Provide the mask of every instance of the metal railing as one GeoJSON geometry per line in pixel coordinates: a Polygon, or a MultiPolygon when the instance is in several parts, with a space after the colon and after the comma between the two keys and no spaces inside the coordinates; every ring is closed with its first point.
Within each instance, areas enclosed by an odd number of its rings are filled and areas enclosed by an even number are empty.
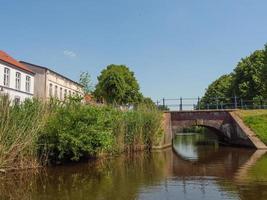
{"type": "Polygon", "coordinates": [[[186,110],[209,110],[214,109],[218,110],[225,109],[267,109],[267,99],[245,99],[235,96],[234,97],[228,98],[216,97],[207,99],[203,99],[199,97],[195,98],[182,98],[184,97],[176,98],[163,98],[159,100],[156,102],[157,106],[163,110],[177,110],[181,111],[186,110]]]}

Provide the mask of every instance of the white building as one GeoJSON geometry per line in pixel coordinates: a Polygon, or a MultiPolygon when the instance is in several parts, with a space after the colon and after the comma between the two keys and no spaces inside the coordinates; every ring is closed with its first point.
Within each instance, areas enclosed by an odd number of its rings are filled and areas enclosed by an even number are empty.
{"type": "Polygon", "coordinates": [[[27,67],[35,73],[35,79],[34,96],[45,100],[50,98],[51,97],[56,98],[60,100],[64,100],[66,96],[73,96],[78,95],[83,97],[84,95],[83,90],[83,86],[80,84],[46,67],[41,66],[30,63],[24,61],[20,61],[20,64],[21,63],[27,67]]]}
{"type": "Polygon", "coordinates": [[[27,98],[31,98],[33,97],[34,87],[34,72],[21,63],[16,60],[3,51],[0,51],[0,94],[4,95],[7,94],[14,103],[19,103],[27,98]]]}

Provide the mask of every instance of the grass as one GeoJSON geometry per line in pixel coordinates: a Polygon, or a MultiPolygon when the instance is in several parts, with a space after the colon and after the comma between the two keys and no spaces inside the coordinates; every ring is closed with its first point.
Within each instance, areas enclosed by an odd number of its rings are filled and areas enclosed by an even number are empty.
{"type": "Polygon", "coordinates": [[[12,170],[30,168],[35,168],[39,165],[37,160],[36,151],[36,143],[40,129],[43,127],[46,115],[44,105],[36,101],[27,101],[19,106],[13,105],[10,102],[7,97],[1,97],[0,100],[0,167],[1,171],[5,171],[7,169],[12,170]]]}
{"type": "Polygon", "coordinates": [[[241,111],[237,111],[237,113],[248,127],[266,144],[267,144],[267,110],[239,110],[241,111]]]}

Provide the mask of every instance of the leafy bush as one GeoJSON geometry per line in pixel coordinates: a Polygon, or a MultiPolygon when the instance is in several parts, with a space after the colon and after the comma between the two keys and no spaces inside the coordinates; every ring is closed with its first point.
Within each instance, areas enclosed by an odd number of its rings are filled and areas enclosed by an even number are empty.
{"type": "Polygon", "coordinates": [[[112,122],[111,113],[107,112],[111,109],[92,106],[87,106],[72,102],[70,102],[59,106],[53,111],[39,139],[39,154],[48,154],[49,160],[54,161],[69,160],[76,161],[83,157],[92,156],[103,150],[108,151],[112,150],[112,145],[114,141],[114,138],[112,134],[112,122]]]}
{"type": "Polygon", "coordinates": [[[123,111],[107,106],[99,106],[85,105],[71,101],[63,104],[60,104],[54,107],[44,129],[41,134],[38,142],[39,148],[39,155],[48,155],[48,159],[52,162],[71,161],[77,161],[83,158],[95,156],[100,153],[114,153],[124,151],[133,151],[142,148],[151,148],[153,143],[153,139],[156,133],[161,133],[161,113],[156,110],[146,110],[140,107],[129,111],[123,111]]]}

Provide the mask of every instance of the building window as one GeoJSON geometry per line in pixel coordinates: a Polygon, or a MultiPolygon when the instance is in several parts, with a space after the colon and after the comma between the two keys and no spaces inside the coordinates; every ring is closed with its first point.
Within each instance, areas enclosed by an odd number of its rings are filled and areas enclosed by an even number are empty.
{"type": "Polygon", "coordinates": [[[58,95],[58,91],[56,90],[58,90],[58,86],[56,84],[55,86],[54,95],[57,99],[58,95]]]}
{"type": "Polygon", "coordinates": [[[53,88],[52,90],[53,86],[51,82],[49,85],[49,96],[52,97],[52,96],[53,88]]]}
{"type": "Polygon", "coordinates": [[[62,88],[60,86],[60,101],[62,98],[62,88]]]}
{"type": "Polygon", "coordinates": [[[25,86],[26,92],[30,92],[31,81],[31,77],[30,76],[26,76],[26,82],[25,86]]]}
{"type": "Polygon", "coordinates": [[[21,73],[17,72],[16,73],[16,77],[15,88],[18,90],[22,89],[21,88],[21,73]]]}
{"type": "Polygon", "coordinates": [[[68,97],[67,96],[67,89],[65,89],[64,92],[64,98],[68,97]]]}
{"type": "Polygon", "coordinates": [[[69,89],[69,96],[71,96],[71,91],[69,89]]]}
{"type": "Polygon", "coordinates": [[[4,68],[4,86],[5,86],[9,87],[10,81],[10,69],[8,68],[4,68]]]}

